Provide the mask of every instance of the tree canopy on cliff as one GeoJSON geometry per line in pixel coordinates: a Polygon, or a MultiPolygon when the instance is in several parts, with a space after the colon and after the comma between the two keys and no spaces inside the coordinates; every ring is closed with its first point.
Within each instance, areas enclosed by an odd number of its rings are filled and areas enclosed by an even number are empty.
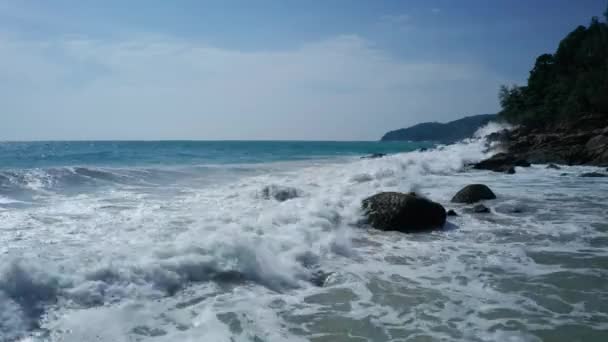
{"type": "Polygon", "coordinates": [[[538,57],[534,66],[530,73],[526,86],[502,86],[499,93],[500,102],[502,107],[501,115],[510,122],[532,126],[536,126],[571,118],[584,113],[602,113],[608,116],[608,9],[605,14],[606,22],[602,22],[595,16],[588,27],[580,26],[570,33],[561,41],[557,50],[554,54],[544,54],[538,57]]]}

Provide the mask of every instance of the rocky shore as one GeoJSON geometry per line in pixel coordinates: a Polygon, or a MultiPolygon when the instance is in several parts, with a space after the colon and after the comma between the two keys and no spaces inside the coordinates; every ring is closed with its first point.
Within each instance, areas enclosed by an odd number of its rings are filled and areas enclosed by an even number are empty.
{"type": "Polygon", "coordinates": [[[539,127],[520,127],[495,133],[487,138],[491,141],[497,141],[500,150],[505,151],[474,165],[474,168],[506,172],[515,166],[526,166],[530,163],[541,164],[549,164],[608,166],[608,116],[600,114],[585,114],[576,119],[562,122],[558,124],[539,127]]]}
{"type": "MultiPolygon", "coordinates": [[[[560,165],[575,165],[608,166],[608,116],[596,114],[587,114],[574,121],[563,122],[557,125],[536,128],[522,127],[496,132],[486,137],[489,148],[496,149],[498,153],[485,160],[469,165],[472,169],[487,170],[512,174],[516,173],[515,167],[529,167],[533,164],[548,164],[546,168],[560,170],[560,165]]],[[[440,204],[414,193],[383,192],[372,196],[363,200],[362,206],[370,226],[382,230],[393,230],[409,233],[440,229],[445,225],[447,216],[459,216],[453,209],[447,210],[440,204]]],[[[489,208],[477,202],[496,199],[496,195],[484,184],[470,184],[455,194],[451,201],[453,203],[473,205],[462,209],[467,212],[479,214],[492,212],[489,208]]],[[[588,172],[579,175],[583,177],[608,177],[608,172],[588,172]]]]}

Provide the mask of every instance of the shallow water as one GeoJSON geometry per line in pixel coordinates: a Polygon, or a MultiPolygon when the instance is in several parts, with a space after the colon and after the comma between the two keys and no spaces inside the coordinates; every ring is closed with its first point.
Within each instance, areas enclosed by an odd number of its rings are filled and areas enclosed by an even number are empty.
{"type": "MultiPolygon", "coordinates": [[[[401,153],[378,159],[360,159],[354,155],[375,152],[378,146],[349,148],[333,153],[304,153],[299,158],[262,160],[254,155],[244,162],[229,161],[203,163],[197,158],[168,167],[145,161],[131,167],[122,160],[116,163],[58,162],[28,168],[17,164],[0,171],[0,341],[427,341],[608,341],[608,231],[607,178],[582,178],[577,175],[593,168],[565,167],[561,170],[548,170],[542,165],[518,169],[514,176],[480,171],[462,172],[463,163],[484,158],[485,145],[478,140],[430,151],[401,153]],[[445,231],[411,235],[361,228],[360,200],[383,190],[416,191],[457,211],[461,216],[450,219],[445,231]],[[497,193],[499,199],[486,202],[492,214],[466,214],[465,206],[449,204],[450,197],[468,183],[486,183],[497,193]],[[272,185],[279,189],[294,188],[294,198],[279,202],[263,190],[272,185]]],[[[416,148],[401,146],[402,152],[416,148]]]]}

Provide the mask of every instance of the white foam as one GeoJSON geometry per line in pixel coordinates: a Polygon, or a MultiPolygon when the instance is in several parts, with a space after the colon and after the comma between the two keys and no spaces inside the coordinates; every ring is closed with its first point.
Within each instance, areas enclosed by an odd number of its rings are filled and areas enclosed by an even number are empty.
{"type": "Polygon", "coordinates": [[[0,204],[5,204],[18,203],[22,203],[24,202],[13,199],[1,196],[0,197],[0,204]]]}

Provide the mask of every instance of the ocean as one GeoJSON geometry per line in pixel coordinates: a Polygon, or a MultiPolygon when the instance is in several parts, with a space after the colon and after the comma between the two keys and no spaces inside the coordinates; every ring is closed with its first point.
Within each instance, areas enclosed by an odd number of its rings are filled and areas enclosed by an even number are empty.
{"type": "Polygon", "coordinates": [[[480,171],[464,171],[463,165],[489,157],[488,144],[479,137],[498,128],[490,125],[473,138],[448,146],[402,142],[265,142],[261,141],[67,142],[0,142],[0,341],[112,341],[608,341],[608,178],[583,178],[578,175],[598,168],[566,165],[560,170],[550,170],[541,165],[518,169],[514,175],[480,171]],[[414,191],[458,212],[441,231],[417,234],[378,231],[362,225],[361,199],[381,191],[414,191]],[[469,213],[464,205],[450,203],[451,198],[464,184],[486,183],[499,197],[485,203],[491,214],[469,213]],[[384,158],[360,159],[370,153],[388,153],[384,158]]]}

